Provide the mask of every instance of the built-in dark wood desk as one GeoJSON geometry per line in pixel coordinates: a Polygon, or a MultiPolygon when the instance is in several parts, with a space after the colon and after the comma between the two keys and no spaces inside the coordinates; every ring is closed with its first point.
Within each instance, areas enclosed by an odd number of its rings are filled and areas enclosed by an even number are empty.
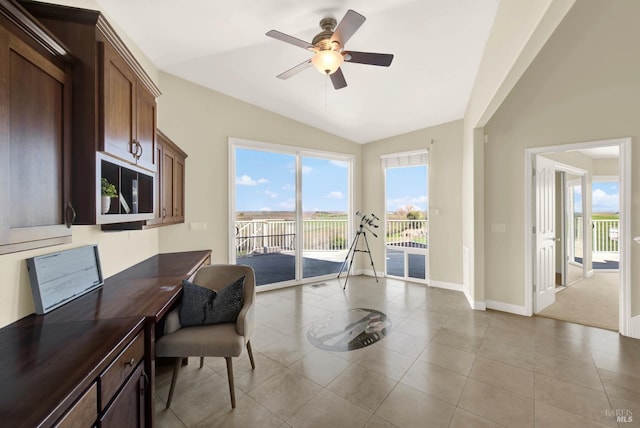
{"type": "Polygon", "coordinates": [[[31,315],[0,329],[0,426],[50,426],[74,402],[113,358],[112,354],[120,352],[131,338],[144,328],[144,371],[150,383],[145,399],[146,422],[149,427],[153,424],[153,381],[155,373],[155,326],[177,301],[182,291],[181,282],[194,274],[199,267],[210,263],[211,250],[158,254],[105,280],[103,286],[45,315],[31,315]]]}

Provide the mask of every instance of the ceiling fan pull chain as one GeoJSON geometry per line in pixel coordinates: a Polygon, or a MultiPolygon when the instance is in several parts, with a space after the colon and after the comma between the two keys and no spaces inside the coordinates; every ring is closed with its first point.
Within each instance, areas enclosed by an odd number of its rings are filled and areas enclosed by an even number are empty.
{"type": "Polygon", "coordinates": [[[329,74],[326,74],[325,82],[324,87],[325,91],[325,109],[329,108],[328,107],[328,88],[329,74]]]}

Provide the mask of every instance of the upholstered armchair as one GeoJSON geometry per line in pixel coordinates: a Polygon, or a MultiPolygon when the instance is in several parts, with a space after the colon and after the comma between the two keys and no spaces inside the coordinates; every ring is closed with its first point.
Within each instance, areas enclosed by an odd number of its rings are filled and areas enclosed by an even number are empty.
{"type": "MultiPolygon", "coordinates": [[[[165,334],[156,342],[156,357],[172,357],[176,359],[169,393],[166,408],[170,407],[179,370],[182,366],[183,359],[190,356],[200,356],[200,368],[203,367],[204,357],[224,357],[226,362],[232,409],[236,407],[235,398],[232,358],[240,356],[245,346],[250,359],[252,369],[256,369],[250,342],[250,338],[254,327],[255,307],[255,275],[253,270],[250,266],[225,264],[205,266],[198,270],[193,280],[193,284],[217,292],[232,284],[237,283],[244,275],[243,297],[240,310],[235,321],[210,324],[185,326],[181,325],[181,307],[177,308],[168,314],[165,323],[165,334]]],[[[183,294],[183,306],[189,302],[184,300],[187,296],[183,294]]],[[[182,312],[182,320],[187,319],[182,312]]],[[[216,294],[212,292],[214,302],[216,294]]]]}

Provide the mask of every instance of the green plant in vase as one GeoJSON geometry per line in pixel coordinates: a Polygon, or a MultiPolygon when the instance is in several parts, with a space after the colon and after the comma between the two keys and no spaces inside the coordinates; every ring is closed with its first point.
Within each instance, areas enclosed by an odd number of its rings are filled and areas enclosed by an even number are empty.
{"type": "Polygon", "coordinates": [[[109,210],[111,202],[111,198],[119,196],[118,195],[115,185],[108,182],[107,178],[101,178],[101,213],[106,214],[109,210]]]}

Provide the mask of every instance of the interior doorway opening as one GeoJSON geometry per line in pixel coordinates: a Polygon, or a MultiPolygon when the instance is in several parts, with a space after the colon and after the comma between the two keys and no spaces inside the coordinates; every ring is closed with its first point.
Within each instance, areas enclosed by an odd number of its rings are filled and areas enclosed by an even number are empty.
{"type": "MultiPolygon", "coordinates": [[[[614,284],[606,296],[614,298],[613,310],[607,313],[614,314],[612,327],[598,326],[618,331],[624,335],[630,335],[630,268],[629,264],[630,242],[630,221],[627,214],[630,207],[630,138],[527,149],[525,157],[526,181],[525,192],[526,218],[525,225],[527,232],[525,236],[527,294],[525,300],[526,312],[547,315],[548,308],[556,302],[556,295],[565,297],[571,295],[567,308],[594,306],[586,311],[594,313],[607,306],[601,297],[599,302],[597,297],[577,304],[579,297],[574,292],[591,284],[596,292],[602,292],[604,283],[614,284]],[[558,258],[540,257],[538,251],[542,235],[537,222],[538,218],[550,212],[541,201],[539,171],[536,162],[541,155],[553,159],[553,177],[562,183],[552,183],[553,190],[562,189],[563,195],[553,195],[554,206],[556,201],[563,201],[558,210],[563,216],[562,220],[555,219],[554,226],[561,226],[560,230],[554,230],[546,239],[555,241],[554,250],[560,248],[563,252],[560,258],[564,267],[562,273],[564,283],[560,288],[553,287],[554,292],[544,294],[542,275],[551,271],[557,274],[558,258]],[[596,230],[596,217],[592,216],[596,201],[604,193],[598,192],[597,179],[603,169],[614,168],[618,192],[616,198],[619,205],[615,227],[610,224],[605,234],[596,230]],[[615,249],[619,258],[618,269],[603,270],[594,268],[599,261],[597,249],[601,248],[605,241],[615,241],[615,249]],[[588,173],[582,177],[577,172],[555,167],[561,164],[579,166],[588,173]],[[582,280],[572,281],[570,274],[573,267],[581,268],[582,280]],[[582,162],[567,162],[571,159],[582,158],[582,162]],[[558,248],[558,240],[563,241],[563,246],[558,248]]],[[[578,320],[567,309],[564,320],[591,325],[588,319],[578,320]]],[[[561,314],[551,318],[563,319],[561,314]]],[[[541,200],[549,200],[548,195],[541,200]]]]}

